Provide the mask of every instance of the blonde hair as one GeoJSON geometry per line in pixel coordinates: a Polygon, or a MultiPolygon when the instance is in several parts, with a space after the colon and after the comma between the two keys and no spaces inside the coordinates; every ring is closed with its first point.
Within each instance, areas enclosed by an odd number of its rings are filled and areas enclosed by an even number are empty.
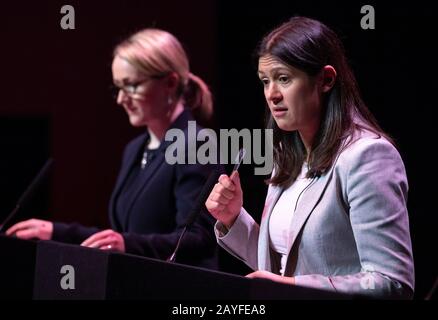
{"type": "Polygon", "coordinates": [[[206,83],[200,78],[190,73],[189,61],[186,53],[178,39],[170,33],[163,30],[151,28],[147,28],[134,34],[115,47],[114,56],[119,56],[127,61],[143,74],[150,77],[164,76],[172,72],[178,74],[180,82],[176,93],[178,98],[183,97],[185,106],[190,109],[195,119],[205,126],[209,126],[213,113],[213,103],[211,93],[206,83]]]}

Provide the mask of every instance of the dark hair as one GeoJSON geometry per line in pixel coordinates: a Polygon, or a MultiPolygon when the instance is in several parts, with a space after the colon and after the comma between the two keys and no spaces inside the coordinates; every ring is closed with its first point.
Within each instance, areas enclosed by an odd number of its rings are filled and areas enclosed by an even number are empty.
{"type": "MultiPolygon", "coordinates": [[[[345,141],[344,148],[351,143],[355,130],[360,129],[369,130],[392,141],[381,129],[361,98],[355,78],[347,62],[342,44],[337,35],[329,28],[321,22],[305,17],[294,17],[272,31],[262,39],[257,51],[257,58],[270,55],[287,65],[297,68],[312,77],[316,76],[324,66],[329,65],[333,66],[337,72],[336,82],[330,91],[323,98],[323,108],[320,126],[313,143],[309,157],[309,170],[306,177],[318,176],[330,168],[341,148],[341,144],[345,141]]],[[[287,132],[280,129],[275,122],[270,112],[267,121],[267,127],[273,130],[273,137],[274,175],[266,182],[285,187],[290,186],[299,174],[306,156],[306,150],[300,136],[297,131],[287,132]]]]}

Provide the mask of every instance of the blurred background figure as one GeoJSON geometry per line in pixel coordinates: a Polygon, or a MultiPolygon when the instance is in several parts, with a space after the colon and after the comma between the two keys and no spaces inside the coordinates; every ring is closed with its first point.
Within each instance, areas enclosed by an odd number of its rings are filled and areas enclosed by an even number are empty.
{"type": "MultiPolygon", "coordinates": [[[[112,66],[113,81],[115,86],[117,103],[125,109],[132,127],[145,127],[146,132],[134,139],[126,146],[119,175],[109,205],[109,216],[112,228],[101,231],[74,223],[68,224],[37,219],[31,219],[17,223],[7,230],[7,234],[24,239],[34,238],[80,244],[90,247],[129,253],[162,259],[168,258],[174,249],[181,231],[201,189],[211,171],[220,169],[217,165],[183,164],[169,165],[165,159],[166,147],[172,142],[164,140],[167,129],[180,128],[185,134],[186,147],[195,137],[188,136],[188,121],[197,120],[197,131],[210,123],[213,115],[213,106],[211,94],[204,81],[190,72],[188,58],[180,42],[170,33],[157,29],[146,29],[136,33],[121,43],[115,48],[112,66]]],[[[183,240],[176,261],[213,268],[217,268],[215,239],[212,233],[212,219],[206,214],[201,214],[183,240]]]]}

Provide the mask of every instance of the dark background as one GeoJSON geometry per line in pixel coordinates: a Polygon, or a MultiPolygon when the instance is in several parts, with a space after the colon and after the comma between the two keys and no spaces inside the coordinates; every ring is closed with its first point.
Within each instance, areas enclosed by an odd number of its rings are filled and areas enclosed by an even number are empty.
{"type": "MultiPolygon", "coordinates": [[[[61,221],[78,221],[86,225],[108,227],[107,204],[119,168],[123,146],[142,131],[131,127],[123,110],[115,104],[109,91],[111,80],[110,64],[113,47],[126,36],[139,29],[153,26],[170,31],[183,43],[190,57],[192,72],[200,76],[209,84],[214,95],[217,123],[220,128],[263,128],[265,105],[252,54],[258,42],[266,32],[297,13],[324,21],[342,37],[352,67],[357,77],[364,99],[385,130],[395,138],[406,166],[410,187],[408,203],[416,271],[416,299],[423,299],[431,288],[437,274],[436,253],[436,210],[434,205],[435,159],[435,120],[432,116],[436,103],[436,51],[435,47],[437,14],[425,0],[408,3],[394,2],[352,1],[348,4],[335,1],[270,1],[258,4],[247,1],[127,1],[108,1],[73,1],[3,2],[0,13],[1,64],[0,140],[0,218],[4,219],[31,180],[50,155],[55,158],[53,175],[31,204],[20,213],[20,219],[33,216],[61,221]],[[362,30],[360,26],[360,7],[367,4],[373,5],[376,13],[376,30],[362,30]],[[62,30],[60,9],[65,3],[75,7],[76,30],[62,30]]],[[[266,189],[262,177],[253,176],[253,166],[243,165],[241,170],[245,206],[257,220],[261,213],[266,189]]],[[[244,274],[249,270],[230,256],[221,252],[223,269],[227,271],[244,274]]]]}

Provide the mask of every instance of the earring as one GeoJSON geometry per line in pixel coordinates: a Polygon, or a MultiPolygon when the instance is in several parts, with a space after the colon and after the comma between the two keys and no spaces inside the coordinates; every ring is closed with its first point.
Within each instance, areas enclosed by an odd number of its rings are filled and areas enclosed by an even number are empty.
{"type": "Polygon", "coordinates": [[[170,105],[173,103],[173,100],[171,96],[168,96],[168,102],[167,100],[169,106],[170,105]]]}

